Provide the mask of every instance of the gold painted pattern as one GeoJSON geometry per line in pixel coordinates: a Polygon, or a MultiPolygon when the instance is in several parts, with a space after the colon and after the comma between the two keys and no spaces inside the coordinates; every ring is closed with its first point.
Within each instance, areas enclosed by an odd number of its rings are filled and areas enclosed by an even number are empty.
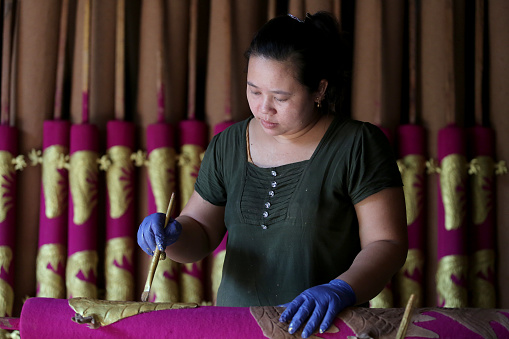
{"type": "MultiPolygon", "coordinates": [[[[86,318],[90,318],[91,327],[94,328],[111,324],[125,318],[139,314],[159,310],[176,309],[197,308],[198,304],[186,303],[161,303],[126,301],[112,301],[96,300],[84,298],[74,298],[69,300],[69,305],[82,319],[86,318]]],[[[75,318],[72,319],[76,322],[75,318]]]]}
{"type": "Polygon", "coordinates": [[[110,209],[110,216],[113,218],[120,218],[127,210],[133,198],[132,193],[133,189],[131,180],[134,170],[134,166],[130,159],[131,151],[128,147],[122,146],[115,146],[108,149],[107,154],[111,162],[111,164],[106,173],[107,185],[110,209]]]}
{"type": "Polygon", "coordinates": [[[97,203],[97,183],[99,170],[97,164],[98,156],[96,152],[88,151],[79,151],[72,154],[70,158],[70,163],[69,178],[72,198],[74,215],[73,220],[74,224],[78,225],[82,225],[89,219],[91,214],[97,203]]]}
{"type": "Polygon", "coordinates": [[[0,222],[5,221],[8,211],[13,207],[14,203],[13,198],[13,194],[12,190],[14,190],[13,184],[15,177],[15,169],[13,163],[13,158],[10,152],[4,151],[0,151],[0,222]]]}
{"type": "Polygon", "coordinates": [[[86,279],[91,270],[97,278],[97,272],[98,256],[96,251],[81,251],[75,253],[68,258],[66,270],[66,276],[67,298],[74,297],[78,297],[97,298],[97,287],[91,283],[77,278],[77,276],[81,271],[86,279]]]}
{"type": "Polygon", "coordinates": [[[494,250],[485,250],[476,251],[473,255],[471,262],[470,288],[472,289],[472,306],[479,308],[496,308],[496,290],[494,285],[489,281],[478,276],[479,275],[487,277],[494,274],[495,270],[495,254],[494,250]]]}
{"type": "Polygon", "coordinates": [[[424,184],[423,180],[425,176],[426,161],[423,155],[409,155],[400,160],[400,165],[404,191],[407,217],[407,225],[410,225],[421,215],[423,207],[423,194],[424,184]]]}
{"type": "Polygon", "coordinates": [[[36,277],[38,288],[37,297],[58,298],[60,299],[65,298],[65,284],[64,277],[58,274],[54,271],[47,268],[49,263],[56,271],[59,266],[65,267],[67,255],[65,247],[60,244],[45,244],[39,248],[39,249],[36,261],[36,277]]]}
{"type": "Polygon", "coordinates": [[[106,245],[105,256],[105,260],[106,300],[134,300],[134,278],[131,272],[115,265],[115,260],[121,267],[125,260],[131,267],[133,264],[134,240],[128,237],[119,237],[108,240],[106,245]]]}
{"type": "Polygon", "coordinates": [[[387,287],[384,287],[384,288],[375,298],[371,299],[369,303],[371,308],[392,308],[393,306],[393,295],[392,290],[387,287]]]}
{"type": "Polygon", "coordinates": [[[45,210],[46,218],[51,219],[61,216],[67,209],[68,203],[68,194],[67,179],[62,175],[61,171],[67,171],[67,169],[60,169],[60,163],[62,158],[68,150],[66,147],[59,145],[54,145],[45,149],[42,158],[42,178],[44,194],[45,210]]]}
{"type": "Polygon", "coordinates": [[[474,224],[478,225],[484,222],[493,208],[492,203],[492,191],[488,187],[494,179],[495,173],[495,163],[491,157],[481,156],[483,157],[478,157],[472,160],[473,166],[475,166],[474,174],[471,178],[472,202],[472,217],[474,224]]]}
{"type": "MultiPolygon", "coordinates": [[[[9,283],[2,279],[0,279],[0,316],[3,317],[8,316],[8,317],[12,316],[14,296],[13,288],[9,283]]],[[[8,246],[0,246],[0,268],[2,269],[7,273],[9,273],[10,266],[12,262],[13,256],[12,249],[8,246]]]]}
{"type": "Polygon", "coordinates": [[[179,302],[179,296],[178,273],[180,269],[180,264],[168,258],[164,260],[160,260],[158,264],[157,268],[152,285],[151,292],[152,296],[155,294],[154,302],[179,302]],[[169,278],[165,277],[165,272],[170,275],[174,277],[174,280],[169,278]]]}
{"type": "Polygon", "coordinates": [[[176,182],[175,178],[176,156],[176,151],[172,148],[161,147],[154,150],[150,153],[147,165],[149,178],[156,205],[157,211],[162,213],[166,212],[171,193],[175,191],[175,186],[176,182]]]}
{"type": "Polygon", "coordinates": [[[407,303],[411,295],[414,294],[414,307],[421,307],[423,300],[423,286],[418,282],[407,277],[405,273],[409,276],[413,276],[416,272],[420,272],[422,277],[424,273],[424,256],[422,251],[418,249],[409,249],[405,263],[396,276],[397,283],[400,300],[400,306],[404,307],[407,303]]]}
{"type": "Polygon", "coordinates": [[[182,208],[186,205],[194,190],[194,186],[198,173],[201,163],[201,155],[204,151],[202,147],[194,145],[183,145],[181,149],[181,153],[179,159],[179,168],[180,174],[179,178],[180,184],[180,192],[181,204],[182,208]]]}
{"type": "MultiPolygon", "coordinates": [[[[190,274],[182,272],[180,278],[181,298],[181,302],[196,303],[200,304],[204,298],[204,288],[202,283],[199,279],[195,277],[190,274]]],[[[202,262],[201,260],[200,262],[184,264],[188,271],[192,271],[196,269],[201,270],[202,262]],[[193,268],[193,264],[197,266],[197,268],[193,268]]]]}
{"type": "Polygon", "coordinates": [[[440,179],[440,183],[441,191],[445,214],[445,226],[446,230],[452,230],[460,228],[462,226],[466,212],[466,193],[467,163],[465,157],[458,154],[452,154],[443,158],[441,166],[440,179]]]}
{"type": "Polygon", "coordinates": [[[222,278],[222,273],[226,254],[226,250],[222,250],[214,256],[212,263],[211,281],[212,289],[212,299],[214,304],[217,298],[217,294],[222,278]]]}
{"type": "Polygon", "coordinates": [[[457,285],[452,279],[453,274],[458,280],[467,281],[468,261],[466,256],[458,255],[450,255],[441,258],[438,264],[436,276],[437,295],[438,295],[439,306],[456,308],[454,307],[467,307],[468,301],[468,293],[465,287],[457,285]]]}

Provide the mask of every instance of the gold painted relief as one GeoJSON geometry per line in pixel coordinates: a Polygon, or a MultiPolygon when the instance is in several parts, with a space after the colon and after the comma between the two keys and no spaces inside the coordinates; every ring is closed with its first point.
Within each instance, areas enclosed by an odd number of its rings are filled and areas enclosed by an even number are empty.
{"type": "Polygon", "coordinates": [[[154,302],[175,302],[179,301],[179,287],[178,283],[180,267],[180,264],[168,258],[164,260],[160,260],[157,267],[151,289],[151,298],[155,295],[154,302]],[[171,276],[174,279],[170,279],[171,276]]]}
{"type": "Polygon", "coordinates": [[[159,148],[152,151],[149,156],[148,164],[147,164],[150,183],[158,212],[165,213],[170,199],[171,193],[175,191],[175,180],[176,154],[174,148],[159,148]]]}
{"type": "Polygon", "coordinates": [[[85,279],[90,279],[89,275],[91,271],[97,277],[98,256],[96,251],[81,251],[75,253],[67,259],[66,276],[67,298],[78,297],[97,298],[97,288],[95,284],[78,278],[77,276],[81,273],[85,279]]]}
{"type": "Polygon", "coordinates": [[[467,163],[465,157],[458,154],[453,154],[444,157],[441,164],[440,183],[441,191],[445,214],[445,226],[446,230],[453,230],[461,227],[465,217],[466,211],[466,193],[467,163]]]}
{"type": "Polygon", "coordinates": [[[127,260],[129,266],[133,266],[134,240],[128,237],[118,237],[109,240],[106,245],[105,256],[105,260],[106,300],[134,300],[134,278],[132,273],[115,265],[115,260],[120,267],[127,260]]]}
{"type": "Polygon", "coordinates": [[[484,222],[493,208],[492,193],[492,183],[494,179],[495,171],[495,163],[491,157],[478,157],[473,159],[472,163],[475,170],[473,170],[474,174],[471,178],[472,200],[472,216],[474,224],[479,225],[484,222]]]}
{"type": "Polygon", "coordinates": [[[79,151],[72,154],[70,158],[70,164],[69,177],[74,213],[73,222],[77,225],[82,225],[89,219],[91,214],[97,203],[97,191],[98,171],[97,161],[98,157],[97,153],[90,151],[79,151]]]}
{"type": "Polygon", "coordinates": [[[14,205],[13,197],[14,193],[15,169],[13,163],[13,158],[10,152],[4,151],[0,151],[0,223],[5,221],[8,212],[14,205]]]}
{"type": "Polygon", "coordinates": [[[421,277],[424,273],[424,256],[421,250],[415,249],[408,249],[407,258],[405,263],[396,276],[397,283],[400,300],[400,307],[404,307],[407,303],[411,295],[414,294],[414,307],[421,307],[423,295],[423,288],[420,283],[408,277],[409,276],[413,276],[420,273],[421,277]]]}
{"type": "Polygon", "coordinates": [[[45,203],[45,213],[47,218],[50,219],[56,218],[60,216],[67,210],[68,202],[68,195],[67,178],[62,175],[61,171],[67,171],[67,169],[61,168],[60,163],[62,158],[68,150],[66,147],[59,145],[54,145],[45,149],[42,158],[42,178],[45,203]]]}
{"type": "Polygon", "coordinates": [[[493,275],[495,271],[495,252],[492,250],[481,250],[474,253],[471,264],[470,287],[472,290],[472,304],[471,306],[479,308],[496,308],[496,291],[493,283],[481,277],[485,277],[487,278],[493,275]]]}
{"type": "Polygon", "coordinates": [[[213,257],[211,272],[212,298],[214,305],[217,298],[217,294],[222,278],[222,273],[226,254],[226,250],[222,250],[213,257]]]}
{"type": "Polygon", "coordinates": [[[180,174],[179,178],[180,184],[179,188],[180,188],[181,207],[184,207],[191,196],[194,190],[194,186],[198,173],[201,163],[201,155],[204,151],[202,147],[194,145],[183,145],[181,148],[181,153],[179,157],[179,168],[180,174]]]}
{"type": "Polygon", "coordinates": [[[112,301],[96,300],[84,298],[74,298],[69,300],[69,306],[76,312],[76,316],[71,319],[80,324],[85,323],[89,324],[89,327],[94,329],[114,323],[122,319],[139,314],[158,310],[177,309],[197,308],[198,304],[186,303],[161,303],[126,301],[112,301]]]}
{"type": "MultiPolygon", "coordinates": [[[[13,289],[7,281],[0,279],[0,317],[8,317],[12,316],[13,304],[14,298],[14,294],[13,289]]],[[[12,262],[13,256],[12,249],[8,246],[0,246],[0,268],[4,270],[7,273],[9,273],[10,266],[12,262]]]]}
{"type": "MultiPolygon", "coordinates": [[[[200,304],[204,298],[204,287],[201,281],[197,278],[183,271],[180,276],[181,296],[181,301],[186,302],[196,303],[200,304]]],[[[185,264],[181,265],[186,267],[188,271],[202,270],[202,261],[198,262],[185,264]],[[198,266],[193,268],[193,265],[198,266]]]]}
{"type": "Polygon", "coordinates": [[[438,264],[436,276],[437,295],[438,295],[439,306],[455,308],[468,306],[468,296],[466,287],[456,284],[453,280],[453,274],[456,278],[455,279],[465,282],[467,281],[468,261],[466,256],[456,255],[450,255],[441,258],[438,264]]]}
{"type": "Polygon", "coordinates": [[[423,207],[423,194],[424,184],[423,180],[425,176],[426,161],[423,155],[409,155],[400,160],[402,170],[401,172],[406,205],[407,221],[407,225],[410,225],[421,215],[423,207]]]}
{"type": "Polygon", "coordinates": [[[57,298],[61,299],[65,298],[65,284],[64,277],[53,271],[58,269],[58,267],[65,267],[66,263],[67,255],[65,247],[60,244],[45,244],[39,248],[39,249],[36,261],[36,277],[38,288],[37,297],[57,298]],[[48,269],[49,264],[55,270],[48,269]]]}
{"type": "Polygon", "coordinates": [[[119,218],[124,215],[130,204],[133,198],[132,194],[133,190],[131,178],[132,178],[134,170],[134,166],[130,159],[131,151],[128,147],[122,146],[115,146],[108,149],[107,154],[112,163],[109,167],[106,173],[106,180],[109,198],[110,210],[110,216],[113,218],[119,218]]]}
{"type": "Polygon", "coordinates": [[[384,289],[374,298],[369,301],[370,308],[392,308],[393,306],[393,295],[392,291],[388,287],[384,287],[384,289]]]}

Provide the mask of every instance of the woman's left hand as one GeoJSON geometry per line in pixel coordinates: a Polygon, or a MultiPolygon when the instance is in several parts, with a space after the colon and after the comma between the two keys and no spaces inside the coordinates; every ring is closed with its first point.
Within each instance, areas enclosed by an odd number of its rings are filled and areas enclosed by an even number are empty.
{"type": "Polygon", "coordinates": [[[312,287],[304,291],[291,302],[282,306],[287,307],[285,311],[281,314],[280,321],[285,322],[291,320],[288,331],[292,335],[307,319],[307,323],[304,328],[302,334],[302,338],[306,338],[313,333],[314,333],[318,327],[321,334],[329,328],[337,314],[346,307],[354,305],[356,301],[356,296],[349,284],[342,280],[338,279],[334,279],[329,283],[312,287]]]}

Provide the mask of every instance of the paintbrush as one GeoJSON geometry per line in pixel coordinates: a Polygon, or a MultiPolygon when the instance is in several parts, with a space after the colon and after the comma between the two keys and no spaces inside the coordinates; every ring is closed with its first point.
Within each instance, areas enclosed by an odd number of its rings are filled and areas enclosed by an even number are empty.
{"type": "MultiPolygon", "coordinates": [[[[161,251],[156,246],[151,262],[145,286],[141,298],[142,301],[147,301],[148,299],[152,283],[157,266],[159,260],[165,258],[165,255],[161,255],[161,251]]],[[[166,215],[165,223],[163,224],[165,229],[172,213],[174,202],[174,198],[175,194],[172,193],[169,203],[166,215]]],[[[166,254],[163,251],[162,254],[166,254]]]]}
{"type": "Polygon", "coordinates": [[[405,337],[409,322],[411,318],[411,314],[413,309],[413,304],[415,296],[416,295],[412,294],[411,295],[407,303],[407,305],[398,330],[396,337],[396,339],[404,339],[405,337]]]}

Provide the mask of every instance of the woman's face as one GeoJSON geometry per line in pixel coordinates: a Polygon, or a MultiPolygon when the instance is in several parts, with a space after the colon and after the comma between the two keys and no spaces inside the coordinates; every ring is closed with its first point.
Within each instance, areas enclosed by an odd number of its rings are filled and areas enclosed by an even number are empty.
{"type": "Polygon", "coordinates": [[[290,61],[278,61],[258,56],[251,56],[248,64],[247,83],[247,98],[251,111],[266,133],[273,136],[281,136],[290,138],[297,135],[315,123],[319,116],[318,111],[314,108],[318,93],[312,93],[296,79],[294,67],[290,61]]]}

